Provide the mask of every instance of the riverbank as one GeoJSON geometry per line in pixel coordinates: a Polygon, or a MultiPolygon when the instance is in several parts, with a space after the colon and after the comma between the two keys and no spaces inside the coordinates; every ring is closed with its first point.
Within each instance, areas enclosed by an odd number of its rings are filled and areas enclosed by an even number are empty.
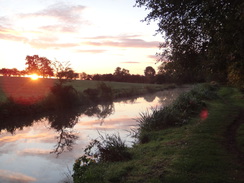
{"type": "MultiPolygon", "coordinates": [[[[40,78],[36,80],[32,80],[31,78],[23,77],[6,77],[0,76],[0,101],[5,101],[9,97],[20,99],[26,99],[30,98],[35,99],[42,99],[47,96],[50,92],[50,88],[54,86],[55,84],[59,82],[57,79],[40,78]]],[[[114,98],[126,97],[127,96],[139,94],[144,94],[150,92],[158,91],[163,90],[169,88],[173,88],[177,86],[173,84],[163,84],[165,85],[157,84],[130,83],[116,82],[103,82],[99,81],[79,80],[71,80],[63,85],[71,85],[76,91],[81,93],[88,88],[93,89],[97,88],[100,83],[104,83],[112,89],[114,98]]]]}
{"type": "Polygon", "coordinates": [[[109,82],[88,81],[74,80],[68,82],[62,83],[58,80],[54,79],[48,79],[40,78],[37,80],[31,80],[30,78],[12,77],[0,77],[0,119],[3,120],[14,117],[27,116],[34,116],[32,117],[40,116],[40,114],[59,110],[67,110],[107,103],[112,103],[112,101],[128,97],[133,98],[145,94],[177,87],[173,84],[158,85],[154,84],[125,83],[109,82]]]}
{"type": "MultiPolygon", "coordinates": [[[[159,128],[155,127],[145,128],[138,131],[139,135],[139,143],[135,144],[133,148],[127,148],[126,152],[130,154],[127,159],[121,159],[124,161],[116,161],[112,162],[106,161],[101,161],[98,163],[90,162],[86,162],[84,167],[79,165],[83,160],[89,160],[89,158],[78,159],[74,166],[74,179],[75,183],[82,182],[121,182],[126,183],[147,182],[187,183],[191,182],[200,183],[210,182],[236,183],[240,183],[244,181],[244,162],[243,153],[244,124],[243,120],[244,100],[243,93],[234,88],[225,87],[221,87],[213,92],[201,89],[199,93],[192,95],[194,92],[190,94],[189,108],[184,108],[183,111],[190,112],[192,116],[180,124],[176,123],[170,126],[163,125],[159,128]],[[196,98],[201,96],[201,101],[196,98]]],[[[156,115],[152,118],[144,114],[142,121],[149,120],[156,122],[156,115]]],[[[185,107],[185,106],[178,104],[178,106],[185,107]]]]}

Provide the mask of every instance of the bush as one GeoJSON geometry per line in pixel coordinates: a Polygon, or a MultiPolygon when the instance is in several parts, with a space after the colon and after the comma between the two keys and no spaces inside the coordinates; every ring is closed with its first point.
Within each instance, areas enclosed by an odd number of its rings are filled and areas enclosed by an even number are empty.
{"type": "Polygon", "coordinates": [[[107,162],[112,162],[129,160],[131,158],[131,154],[128,151],[128,147],[126,146],[124,141],[122,141],[119,135],[114,135],[116,134],[110,135],[112,136],[106,134],[105,136],[100,135],[100,141],[98,140],[94,140],[89,144],[85,150],[85,154],[86,154],[93,157],[98,161],[107,162]]]}
{"type": "MultiPolygon", "coordinates": [[[[128,151],[128,147],[126,146],[124,141],[122,141],[119,135],[108,135],[102,136],[100,133],[100,140],[94,140],[86,147],[85,151],[85,155],[77,159],[74,165],[73,170],[74,170],[73,179],[75,183],[88,182],[102,182],[104,171],[103,172],[94,171],[90,171],[89,167],[92,166],[91,170],[96,170],[96,167],[97,163],[95,162],[112,162],[125,161],[131,159],[131,155],[128,151]]],[[[114,181],[118,179],[118,176],[112,176],[110,179],[114,181]]],[[[122,171],[122,175],[123,173],[125,171],[122,171]]],[[[97,169],[99,170],[101,171],[101,169],[97,169]]]]}
{"type": "Polygon", "coordinates": [[[83,91],[84,95],[91,101],[89,102],[96,103],[112,101],[113,97],[112,91],[111,87],[107,86],[104,82],[102,82],[97,85],[97,88],[93,89],[89,88],[83,91]]]}
{"type": "Polygon", "coordinates": [[[57,84],[52,87],[51,88],[51,95],[50,93],[44,101],[43,104],[44,107],[53,108],[67,108],[77,106],[81,104],[81,95],[75,90],[73,86],[69,85],[68,85],[57,84]]]}

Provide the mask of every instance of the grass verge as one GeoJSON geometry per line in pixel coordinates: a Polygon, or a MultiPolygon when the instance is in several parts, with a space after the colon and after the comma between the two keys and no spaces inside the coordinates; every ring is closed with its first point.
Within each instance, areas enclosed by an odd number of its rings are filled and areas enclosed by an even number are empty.
{"type": "MultiPolygon", "coordinates": [[[[170,127],[162,129],[153,129],[146,132],[150,139],[145,143],[136,144],[128,150],[132,157],[129,161],[115,162],[104,162],[94,163],[84,167],[77,164],[74,166],[83,167],[82,176],[86,182],[112,182],[135,183],[139,182],[152,183],[162,182],[169,183],[187,183],[191,182],[198,183],[213,183],[217,182],[228,183],[240,183],[244,181],[244,177],[243,162],[238,155],[234,148],[230,148],[230,143],[228,134],[230,125],[239,119],[240,111],[244,110],[243,95],[238,90],[231,88],[225,87],[218,90],[218,97],[202,100],[206,105],[207,112],[207,117],[201,119],[200,113],[193,116],[183,125],[170,127]]],[[[235,132],[231,132],[236,142],[232,142],[238,147],[243,147],[242,141],[244,132],[243,125],[241,122],[235,132]]],[[[73,168],[75,172],[73,176],[75,177],[78,169],[73,168]]],[[[79,183],[81,179],[76,179],[74,183],[79,183]]],[[[237,148],[241,150],[243,154],[243,148],[237,148]]]]}

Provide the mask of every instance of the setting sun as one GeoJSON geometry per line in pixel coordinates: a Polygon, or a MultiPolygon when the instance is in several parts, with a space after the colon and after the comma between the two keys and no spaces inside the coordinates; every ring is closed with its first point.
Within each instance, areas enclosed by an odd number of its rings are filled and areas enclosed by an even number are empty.
{"type": "Polygon", "coordinates": [[[36,74],[32,74],[31,76],[30,74],[30,78],[33,80],[36,80],[40,77],[36,74]]]}

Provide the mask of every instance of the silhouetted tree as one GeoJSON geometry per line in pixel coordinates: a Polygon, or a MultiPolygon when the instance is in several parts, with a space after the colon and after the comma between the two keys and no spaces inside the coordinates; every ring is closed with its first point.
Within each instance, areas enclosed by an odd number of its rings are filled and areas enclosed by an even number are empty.
{"type": "Polygon", "coordinates": [[[151,77],[155,76],[155,72],[156,73],[153,67],[150,66],[146,67],[146,69],[144,71],[145,76],[147,77],[151,77]]]}
{"type": "Polygon", "coordinates": [[[144,70],[144,73],[149,83],[153,83],[154,81],[154,77],[156,72],[155,71],[153,67],[149,66],[145,68],[147,69],[144,70]]]}
{"type": "Polygon", "coordinates": [[[202,77],[223,81],[238,76],[239,80],[243,80],[244,70],[244,55],[243,48],[244,36],[243,32],[244,28],[244,16],[243,14],[244,4],[243,0],[236,0],[232,1],[226,0],[204,1],[205,0],[195,1],[163,0],[159,1],[149,0],[136,0],[136,6],[140,7],[144,6],[150,11],[144,21],[149,21],[154,20],[158,21],[158,28],[157,32],[164,35],[166,42],[160,46],[163,50],[160,61],[168,61],[164,69],[170,69],[170,72],[174,70],[173,74],[175,78],[181,79],[183,81],[202,80],[202,77]]]}
{"type": "Polygon", "coordinates": [[[91,80],[92,78],[92,76],[84,72],[80,73],[80,79],[83,80],[91,80]]]}
{"type": "Polygon", "coordinates": [[[40,75],[44,77],[51,76],[53,76],[53,70],[51,66],[51,61],[49,60],[45,57],[39,57],[38,55],[34,55],[32,56],[27,56],[26,59],[26,63],[25,63],[27,66],[26,70],[29,74],[33,74],[34,73],[40,75]]]}

